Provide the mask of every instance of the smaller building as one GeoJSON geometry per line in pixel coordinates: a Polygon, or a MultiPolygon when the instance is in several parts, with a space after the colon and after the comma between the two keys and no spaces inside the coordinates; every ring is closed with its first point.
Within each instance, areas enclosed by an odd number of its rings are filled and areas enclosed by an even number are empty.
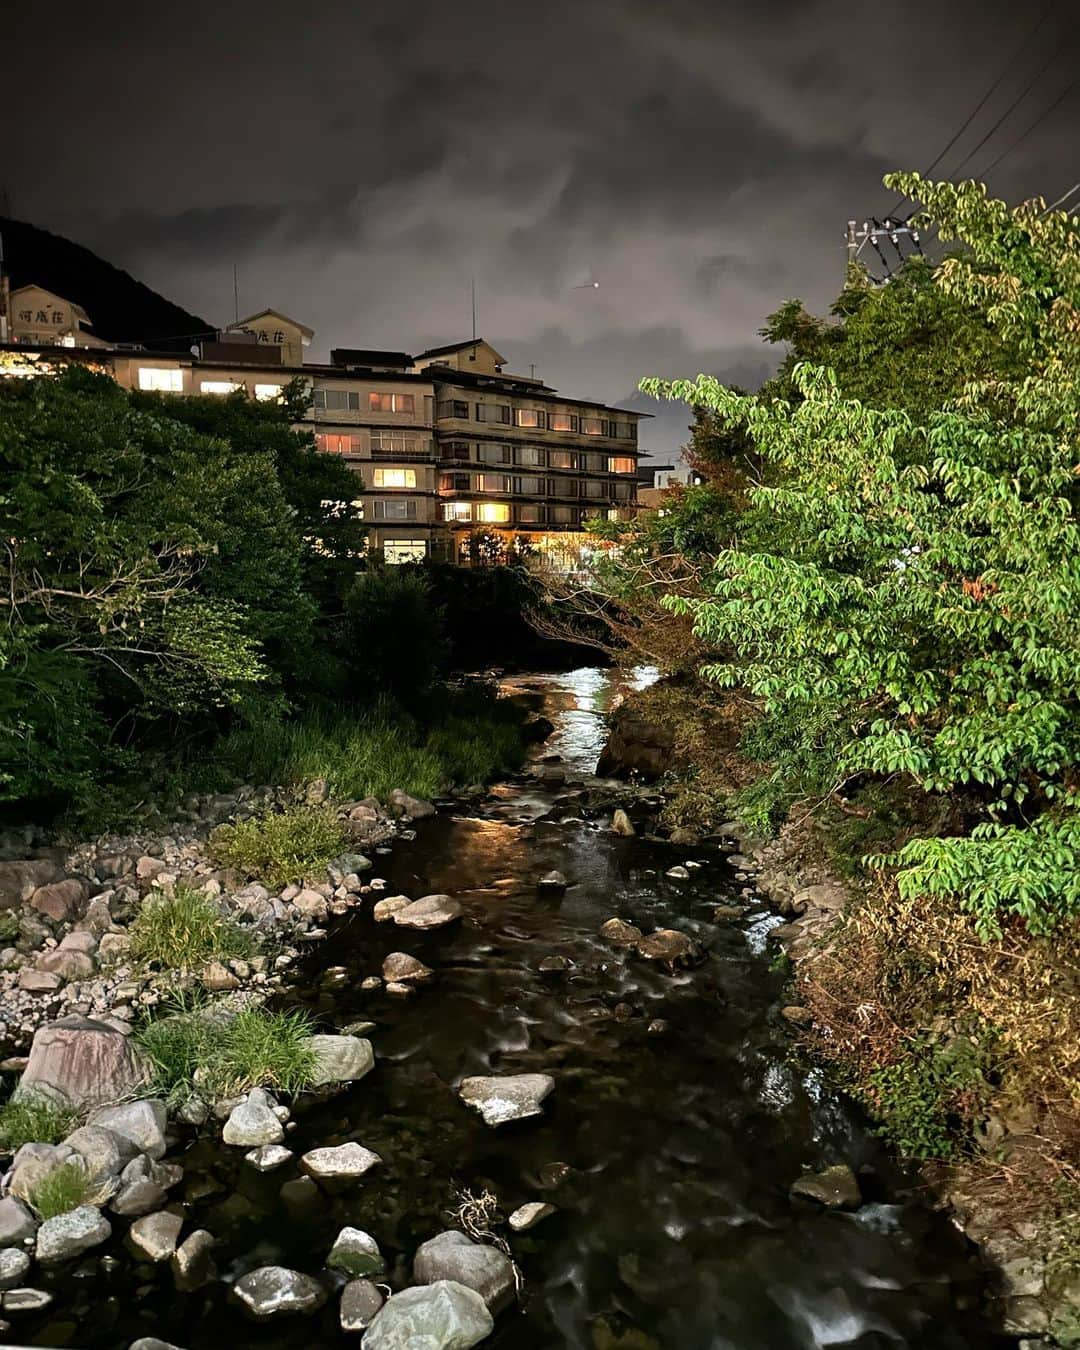
{"type": "Polygon", "coordinates": [[[7,311],[8,341],[35,346],[102,347],[108,345],[87,331],[92,325],[89,315],[82,307],[36,284],[29,284],[9,292],[7,296],[7,311]]]}

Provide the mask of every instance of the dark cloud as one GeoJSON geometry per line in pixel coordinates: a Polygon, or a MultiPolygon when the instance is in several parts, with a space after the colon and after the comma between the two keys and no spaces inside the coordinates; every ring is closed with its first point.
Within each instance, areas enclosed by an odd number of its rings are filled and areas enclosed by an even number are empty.
{"type": "MultiPolygon", "coordinates": [[[[1016,0],[919,1],[857,10],[833,0],[554,0],[528,9],[494,0],[328,1],[302,11],[279,0],[96,9],[57,0],[47,7],[24,6],[5,27],[8,115],[0,121],[3,186],[15,213],[88,244],[190,309],[223,322],[232,317],[232,266],[237,265],[243,310],[273,304],[315,327],[317,356],[333,345],[421,348],[468,332],[471,279],[476,277],[481,328],[513,361],[572,393],[612,400],[632,399],[640,376],[713,373],[747,386],[759,382],[779,357],[756,337],[764,317],[791,294],[824,308],[842,280],[844,221],[888,208],[880,176],[892,167],[925,167],[970,110],[1035,20],[1016,0]]],[[[1073,144],[1078,102],[1076,94],[994,172],[991,186],[1004,196],[1058,195],[1076,178],[1073,144]]],[[[996,117],[1055,45],[1061,55],[1024,106],[964,172],[990,162],[1069,79],[1078,53],[1068,5],[1060,5],[991,104],[996,117]]],[[[686,413],[663,408],[646,441],[666,456],[684,435],[686,413]]],[[[947,172],[991,122],[986,118],[944,163],[947,172]]]]}

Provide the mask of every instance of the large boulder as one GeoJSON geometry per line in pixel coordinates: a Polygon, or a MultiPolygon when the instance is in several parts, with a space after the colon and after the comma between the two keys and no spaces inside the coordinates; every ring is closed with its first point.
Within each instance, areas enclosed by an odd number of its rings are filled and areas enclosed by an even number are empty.
{"type": "Polygon", "coordinates": [[[415,820],[430,817],[436,814],[436,808],[432,803],[412,796],[401,789],[393,789],[389,797],[389,804],[395,815],[405,816],[415,820]]]}
{"type": "Polygon", "coordinates": [[[239,1278],[233,1288],[234,1298],[257,1320],[264,1320],[283,1315],[314,1312],[326,1301],[327,1291],[311,1276],[280,1266],[263,1266],[239,1278]]]}
{"type": "Polygon", "coordinates": [[[523,1074],[504,1076],[476,1076],[464,1078],[459,1089],[459,1097],[480,1113],[487,1125],[495,1126],[541,1114],[543,1101],[555,1087],[554,1078],[544,1074],[523,1074]]]}
{"type": "Polygon", "coordinates": [[[658,929],[653,933],[640,939],[634,944],[634,948],[641,957],[665,966],[669,971],[694,965],[704,959],[704,951],[693,939],[678,930],[658,929]]]}
{"type": "Polygon", "coordinates": [[[469,1350],[490,1334],[494,1328],[494,1321],[483,1300],[475,1291],[454,1281],[439,1281],[431,1284],[405,1290],[392,1296],[374,1319],[363,1338],[364,1350],[469,1350]]]}
{"type": "Polygon", "coordinates": [[[424,930],[443,926],[453,922],[461,916],[462,907],[459,902],[445,894],[430,894],[417,900],[393,913],[393,921],[397,925],[414,929],[424,930]]]}
{"type": "Polygon", "coordinates": [[[420,983],[430,980],[434,973],[432,969],[408,953],[400,952],[392,952],[385,956],[382,967],[382,976],[385,981],[407,984],[412,983],[420,983]]]}
{"type": "Polygon", "coordinates": [[[646,781],[653,781],[662,777],[672,766],[674,736],[670,729],[650,721],[632,708],[624,706],[616,713],[609,739],[602,752],[596,768],[597,776],[626,778],[634,775],[646,781]]]}
{"type": "Polygon", "coordinates": [[[129,1140],[107,1129],[88,1125],[77,1129],[64,1141],[67,1146],[77,1152],[83,1160],[88,1176],[101,1181],[118,1176],[128,1161],[135,1156],[136,1149],[129,1140]]]}
{"type": "Polygon", "coordinates": [[[59,1099],[73,1106],[85,1107],[120,1101],[136,1092],[147,1078],[147,1064],[132,1041],[114,1026],[88,1018],[72,1015],[40,1027],[34,1035],[28,1062],[15,1094],[19,1099],[37,1095],[59,1099]]]}
{"type": "Polygon", "coordinates": [[[79,916],[89,896],[89,888],[83,880],[76,878],[69,878],[50,883],[35,890],[28,903],[30,907],[54,922],[67,922],[79,916]]]}
{"type": "Polygon", "coordinates": [[[443,1280],[457,1281],[481,1295],[488,1309],[494,1313],[512,1301],[515,1287],[515,1276],[512,1260],[496,1247],[475,1242],[459,1230],[448,1230],[422,1244],[414,1257],[413,1274],[417,1284],[430,1285],[443,1280]]]}
{"type": "Polygon", "coordinates": [[[38,1261],[43,1264],[50,1264],[72,1259],[106,1241],[111,1236],[111,1227],[108,1221],[95,1206],[84,1205],[44,1221],[37,1231],[35,1253],[38,1261]]]}
{"type": "Polygon", "coordinates": [[[315,1055],[315,1066],[311,1086],[316,1087],[339,1082],[352,1082],[363,1078],[374,1066],[375,1058],[373,1049],[370,1041],[356,1036],[327,1034],[313,1036],[309,1043],[315,1055]]]}
{"type": "Polygon", "coordinates": [[[56,864],[50,860],[39,859],[35,860],[0,861],[0,910],[19,908],[30,900],[36,890],[52,882],[60,873],[56,864]]]}

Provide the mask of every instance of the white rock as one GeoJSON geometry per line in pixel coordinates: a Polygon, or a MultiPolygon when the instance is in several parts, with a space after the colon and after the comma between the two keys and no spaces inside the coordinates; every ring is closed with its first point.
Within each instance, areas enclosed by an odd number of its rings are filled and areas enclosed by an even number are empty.
{"type": "Polygon", "coordinates": [[[355,1036],[337,1035],[316,1035],[311,1038],[310,1044],[315,1053],[316,1060],[312,1086],[321,1086],[337,1082],[348,1082],[360,1080],[374,1067],[375,1057],[371,1042],[355,1036]]]}
{"type": "Polygon", "coordinates": [[[508,1221],[510,1228],[516,1232],[526,1231],[534,1227],[544,1219],[557,1211],[556,1207],[550,1204],[541,1202],[527,1202],[510,1214],[508,1221]]]}
{"type": "Polygon", "coordinates": [[[313,1312],[325,1302],[327,1295],[322,1286],[310,1276],[281,1266],[263,1266],[239,1278],[232,1289],[236,1298],[258,1321],[282,1315],[313,1312]]]}
{"type": "Polygon", "coordinates": [[[554,1078],[544,1074],[522,1074],[506,1076],[475,1076],[464,1079],[458,1089],[461,1099],[480,1112],[486,1124],[493,1126],[541,1114],[541,1104],[554,1088],[554,1078]]]}
{"type": "Polygon", "coordinates": [[[266,1144],[253,1149],[245,1154],[245,1160],[258,1171],[265,1172],[273,1170],[287,1162],[293,1157],[292,1151],[280,1144],[266,1144]]]}
{"type": "Polygon", "coordinates": [[[282,1124],[275,1113],[270,1099],[262,1088],[252,1088],[244,1100],[233,1108],[223,1129],[222,1138],[226,1144],[249,1149],[263,1145],[280,1143],[284,1136],[282,1124]]]}
{"type": "Polygon", "coordinates": [[[305,1153],[301,1159],[301,1165],[310,1175],[320,1178],[360,1178],[383,1160],[378,1155],[355,1142],[349,1142],[340,1146],[318,1148],[305,1153]]]}
{"type": "Polygon", "coordinates": [[[394,1294],[374,1319],[364,1336],[363,1350],[469,1350],[489,1335],[494,1328],[494,1321],[483,1300],[476,1292],[454,1281],[439,1281],[394,1294]]]}
{"type": "Polygon", "coordinates": [[[37,1233],[35,1253],[38,1261],[45,1265],[74,1258],[107,1240],[111,1234],[110,1224],[95,1206],[84,1205],[43,1222],[37,1233]]]}

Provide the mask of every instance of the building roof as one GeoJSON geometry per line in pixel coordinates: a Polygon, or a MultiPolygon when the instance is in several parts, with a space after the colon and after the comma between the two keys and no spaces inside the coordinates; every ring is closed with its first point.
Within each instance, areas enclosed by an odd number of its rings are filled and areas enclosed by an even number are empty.
{"type": "Polygon", "coordinates": [[[85,309],[80,305],[36,282],[27,282],[11,292],[12,299],[23,291],[33,289],[39,291],[62,304],[70,306],[75,316],[88,326],[93,326],[90,318],[85,309]]]}
{"type": "Polygon", "coordinates": [[[413,363],[413,358],[409,353],[370,349],[334,348],[330,351],[331,364],[335,366],[379,367],[410,368],[413,363]]]}
{"type": "Polygon", "coordinates": [[[506,358],[502,357],[492,345],[482,338],[475,338],[470,340],[453,343],[431,348],[422,352],[415,358],[418,361],[443,355],[448,355],[474,347],[485,346],[492,352],[495,358],[495,364],[500,365],[506,364],[506,358]]]}
{"type": "Polygon", "coordinates": [[[228,326],[230,330],[234,330],[269,316],[287,323],[297,329],[310,340],[314,335],[314,330],[296,320],[273,308],[266,308],[228,326]]]}
{"type": "Polygon", "coordinates": [[[485,388],[495,392],[502,392],[532,399],[540,402],[572,405],[616,413],[630,419],[653,419],[653,414],[618,407],[561,393],[546,385],[538,385],[531,381],[519,382],[514,375],[505,373],[493,375],[447,368],[435,368],[424,373],[443,385],[475,388],[485,388]]]}

